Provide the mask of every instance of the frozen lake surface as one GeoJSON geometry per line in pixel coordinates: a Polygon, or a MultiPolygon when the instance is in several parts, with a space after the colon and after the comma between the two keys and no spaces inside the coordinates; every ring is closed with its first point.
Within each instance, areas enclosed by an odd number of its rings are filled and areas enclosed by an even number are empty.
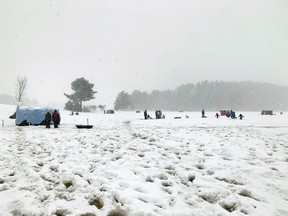
{"type": "MultiPolygon", "coordinates": [[[[288,113],[265,116],[260,115],[260,112],[241,112],[246,117],[242,120],[236,119],[232,120],[225,117],[215,118],[215,112],[206,112],[207,118],[201,118],[201,112],[164,112],[166,119],[143,120],[143,113],[127,112],[118,112],[114,114],[92,113],[81,113],[77,116],[70,116],[70,112],[61,111],[62,120],[59,128],[47,129],[43,126],[35,126],[21,127],[15,126],[15,121],[7,118],[15,111],[13,106],[0,105],[0,119],[5,123],[0,128],[1,151],[0,166],[0,215],[48,215],[74,215],[99,216],[104,215],[159,216],[256,215],[288,215],[288,113]],[[86,124],[88,119],[93,129],[76,129],[75,124],[86,124]]],[[[154,112],[147,112],[154,118],[154,112]]]]}

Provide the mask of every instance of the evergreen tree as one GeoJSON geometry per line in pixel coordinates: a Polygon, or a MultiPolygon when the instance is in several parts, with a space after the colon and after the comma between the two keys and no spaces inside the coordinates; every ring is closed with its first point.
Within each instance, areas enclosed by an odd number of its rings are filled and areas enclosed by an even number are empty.
{"type": "Polygon", "coordinates": [[[131,96],[127,93],[123,91],[119,93],[114,104],[114,109],[117,110],[127,110],[131,109],[131,96]]]}
{"type": "Polygon", "coordinates": [[[95,98],[94,95],[98,91],[93,91],[94,84],[89,83],[87,80],[82,77],[80,78],[78,78],[71,83],[71,87],[74,92],[71,94],[70,95],[65,93],[64,94],[69,100],[67,106],[70,106],[72,102],[72,105],[75,111],[82,111],[83,105],[82,107],[82,102],[91,100],[95,98]]]}

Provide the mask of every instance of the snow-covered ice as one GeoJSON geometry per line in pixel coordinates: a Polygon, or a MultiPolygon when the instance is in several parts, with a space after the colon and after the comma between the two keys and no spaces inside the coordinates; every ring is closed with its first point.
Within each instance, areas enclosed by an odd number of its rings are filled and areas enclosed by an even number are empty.
{"type": "MultiPolygon", "coordinates": [[[[215,118],[215,112],[207,113],[208,118],[201,118],[201,112],[164,112],[166,119],[143,120],[143,113],[127,112],[117,112],[113,115],[98,113],[82,113],[78,116],[70,116],[70,112],[61,110],[62,121],[60,127],[47,129],[43,126],[33,126],[23,127],[15,126],[15,121],[8,118],[15,110],[14,106],[0,105],[0,138],[1,142],[0,173],[0,215],[19,215],[23,216],[44,215],[74,215],[91,216],[96,215],[163,216],[256,215],[288,215],[288,113],[271,116],[261,116],[259,112],[242,112],[246,118],[233,120],[225,117],[215,118]],[[88,119],[95,126],[91,129],[77,129],[74,124],[86,124],[88,119]],[[178,116],[182,119],[173,119],[178,116]]],[[[150,110],[149,115],[155,115],[150,110]]]]}

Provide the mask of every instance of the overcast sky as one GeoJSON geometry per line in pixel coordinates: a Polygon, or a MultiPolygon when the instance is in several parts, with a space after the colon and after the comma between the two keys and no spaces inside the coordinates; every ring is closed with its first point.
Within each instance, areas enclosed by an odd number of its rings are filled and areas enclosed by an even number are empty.
{"type": "Polygon", "coordinates": [[[28,80],[27,96],[31,99],[36,99],[43,104],[51,102],[64,103],[68,100],[63,93],[72,93],[71,82],[77,78],[83,77],[95,85],[94,90],[99,91],[93,104],[113,104],[118,93],[123,90],[129,93],[136,89],[149,92],[154,89],[173,89],[182,84],[199,82],[204,80],[243,81],[249,80],[284,85],[288,85],[288,0],[84,0],[0,0],[0,94],[10,94],[14,96],[15,85],[18,77],[26,76],[28,80]]]}

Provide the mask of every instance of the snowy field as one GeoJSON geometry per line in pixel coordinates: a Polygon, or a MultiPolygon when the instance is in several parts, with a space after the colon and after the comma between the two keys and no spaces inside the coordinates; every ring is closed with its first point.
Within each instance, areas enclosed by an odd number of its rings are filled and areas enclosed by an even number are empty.
{"type": "MultiPolygon", "coordinates": [[[[268,215],[288,215],[288,112],[282,115],[278,112],[273,116],[261,116],[259,112],[242,112],[245,118],[232,120],[225,117],[215,118],[215,112],[205,114],[209,117],[205,119],[200,118],[202,112],[164,112],[166,119],[156,120],[143,120],[143,113],[127,112],[117,112],[113,115],[100,113],[82,113],[78,116],[70,116],[69,112],[61,111],[62,121],[58,129],[35,126],[21,127],[15,126],[15,121],[8,118],[15,110],[14,106],[0,105],[0,138],[1,142],[0,173],[0,215],[31,216],[45,215],[119,216],[175,216],[268,215]],[[86,124],[88,119],[95,126],[91,129],[77,129],[74,124],[86,124]],[[173,119],[177,116],[182,119],[173,119]]],[[[153,118],[155,113],[148,112],[153,118]]]]}

